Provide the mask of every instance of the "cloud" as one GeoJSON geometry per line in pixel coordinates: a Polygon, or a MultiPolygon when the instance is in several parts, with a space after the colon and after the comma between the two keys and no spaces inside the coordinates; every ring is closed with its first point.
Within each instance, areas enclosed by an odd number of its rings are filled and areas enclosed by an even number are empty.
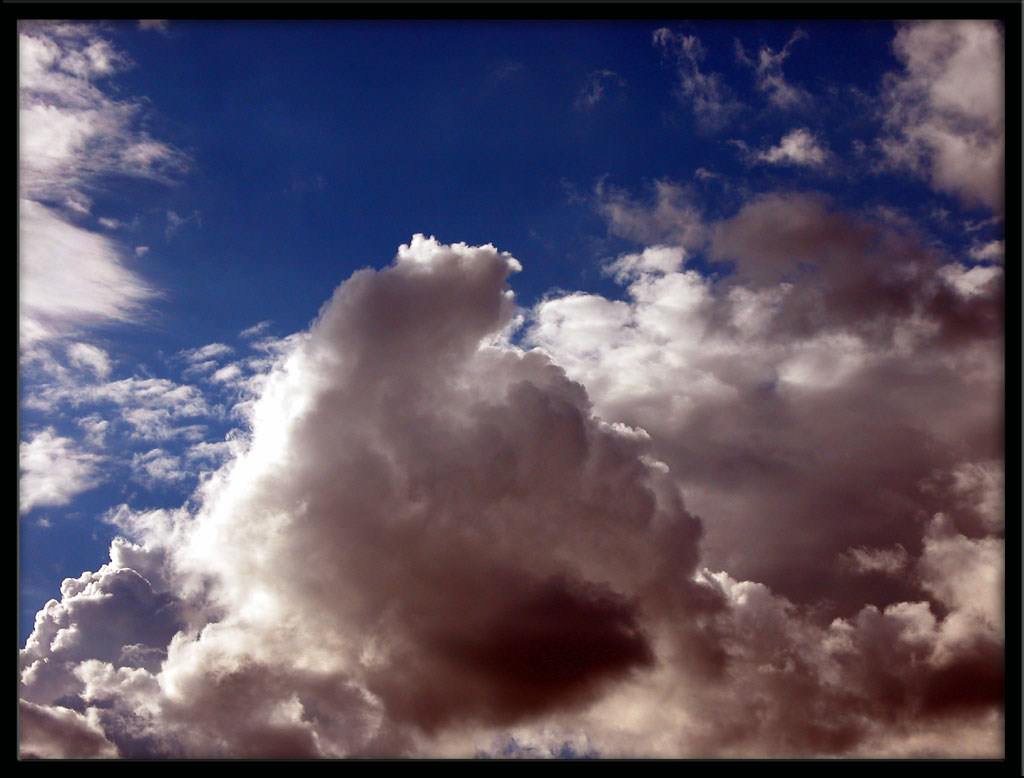
{"type": "Polygon", "coordinates": [[[234,350],[229,346],[222,343],[215,342],[199,347],[183,350],[177,355],[192,365],[195,365],[213,359],[231,354],[234,350]]]}
{"type": "Polygon", "coordinates": [[[616,276],[626,287],[626,301],[579,293],[551,296],[535,307],[524,342],[539,347],[585,387],[601,417],[647,430],[656,456],[681,481],[691,509],[707,518],[704,563],[744,579],[761,581],[788,597],[826,598],[850,607],[888,596],[893,601],[915,596],[904,580],[850,580],[831,561],[851,547],[921,547],[921,516],[939,511],[955,496],[952,482],[926,490],[920,485],[935,473],[1001,457],[1001,279],[995,275],[966,297],[948,283],[945,257],[932,255],[919,238],[895,225],[837,211],[819,196],[776,193],[751,200],[734,215],[711,225],[707,258],[734,262],[734,272],[717,282],[694,271],[625,258],[612,268],[634,270],[616,276]]]}
{"type": "Polygon", "coordinates": [[[576,110],[585,111],[594,109],[605,97],[606,92],[609,86],[624,88],[626,84],[625,80],[613,70],[604,69],[594,71],[588,75],[586,82],[572,105],[576,110]]]}
{"type": "Polygon", "coordinates": [[[1005,255],[1005,245],[1003,240],[994,240],[983,244],[976,244],[971,247],[968,253],[971,259],[978,261],[986,261],[1002,263],[1005,255]]]}
{"type": "Polygon", "coordinates": [[[19,446],[19,511],[25,513],[38,506],[57,506],[67,504],[74,496],[97,486],[103,479],[97,465],[103,460],[100,456],[80,451],[71,439],[59,436],[52,427],[32,435],[28,442],[22,441],[19,446]]]}
{"type": "Polygon", "coordinates": [[[719,74],[702,72],[700,65],[707,53],[698,37],[675,33],[666,28],[659,28],[652,35],[653,45],[661,51],[664,57],[674,64],[679,81],[678,90],[679,98],[690,106],[700,127],[707,131],[717,130],[727,124],[743,109],[719,74]]]}
{"type": "Polygon", "coordinates": [[[783,64],[790,54],[790,50],[794,43],[809,36],[802,30],[797,28],[781,50],[777,52],[765,45],[760,49],[756,61],[751,60],[746,53],[741,42],[736,39],[736,52],[738,61],[750,67],[754,70],[758,90],[766,94],[770,102],[779,109],[794,109],[808,107],[812,99],[809,93],[805,90],[788,82],[785,78],[782,69],[783,64]]]}
{"type": "Polygon", "coordinates": [[[82,326],[105,321],[135,321],[142,315],[142,305],[157,296],[155,290],[127,267],[119,249],[105,237],[70,224],[51,209],[31,200],[21,200],[19,218],[19,322],[21,343],[25,346],[75,332],[82,326]],[[71,266],[65,261],[69,251],[75,255],[77,261],[71,266]]]}
{"type": "Polygon", "coordinates": [[[780,164],[813,167],[822,167],[830,157],[830,153],[808,129],[797,128],[784,135],[776,146],[758,151],[751,151],[743,141],[733,141],[744,153],[745,157],[751,161],[774,165],[780,164]]]}
{"type": "Polygon", "coordinates": [[[185,225],[193,222],[201,225],[201,217],[198,210],[194,211],[190,216],[183,216],[172,210],[168,210],[166,214],[167,223],[165,231],[165,236],[168,240],[179,231],[185,225]]]}
{"type": "Polygon", "coordinates": [[[140,30],[155,31],[166,34],[169,29],[169,20],[153,19],[138,21],[138,26],[140,30]]]}
{"type": "Polygon", "coordinates": [[[701,245],[706,237],[704,217],[694,198],[689,190],[668,180],[655,181],[653,203],[638,202],[626,192],[608,186],[601,180],[595,187],[596,208],[606,221],[611,233],[637,242],[651,244],[676,244],[689,248],[701,245]]]}
{"type": "Polygon", "coordinates": [[[19,704],[19,757],[23,759],[84,758],[94,758],[109,759],[117,756],[117,748],[106,739],[98,722],[95,708],[86,716],[64,707],[39,706],[22,700],[19,704]]]}
{"type": "MultiPolygon", "coordinates": [[[[114,48],[93,25],[43,22],[22,22],[19,26],[19,338],[23,349],[37,342],[63,337],[95,323],[136,321],[156,292],[127,266],[121,247],[104,236],[71,223],[91,211],[91,199],[86,192],[108,175],[125,175],[167,182],[188,165],[185,155],[138,129],[142,101],[113,99],[100,85],[131,65],[128,57],[114,48]],[[67,263],[69,253],[76,257],[75,263],[67,263]]],[[[100,224],[110,230],[114,220],[100,220],[100,224]]]]}
{"type": "Polygon", "coordinates": [[[99,347],[84,342],[77,342],[70,345],[67,349],[67,355],[72,365],[82,368],[86,368],[93,372],[97,378],[102,380],[107,378],[111,371],[111,366],[109,354],[99,347]]]}
{"type": "Polygon", "coordinates": [[[177,483],[188,478],[189,474],[183,470],[181,460],[177,457],[169,454],[162,449],[157,448],[144,453],[139,453],[132,456],[131,465],[133,472],[133,477],[151,488],[164,483],[177,483]]]}
{"type": "Polygon", "coordinates": [[[262,321],[243,330],[239,334],[239,336],[245,339],[253,339],[265,333],[272,323],[269,321],[262,321]]]}
{"type": "Polygon", "coordinates": [[[1001,214],[1003,206],[1003,181],[1005,130],[1003,86],[1004,39],[998,23],[985,20],[955,21],[931,21],[901,24],[892,47],[904,68],[887,76],[884,89],[885,119],[889,133],[880,140],[881,148],[891,167],[910,169],[928,180],[934,189],[954,195],[968,206],[984,206],[1001,214]]]}
{"type": "MultiPolygon", "coordinates": [[[[490,245],[449,244],[416,234],[386,268],[360,270],[338,287],[308,332],[266,346],[279,354],[249,411],[250,433],[227,442],[230,455],[178,511],[116,509],[106,518],[132,540],[116,539],[108,566],[71,580],[41,613],[22,656],[22,697],[35,705],[68,707],[93,721],[121,756],[353,756],[598,753],[607,756],[1001,755],[1002,655],[999,585],[1000,361],[999,337],[980,312],[1002,305],[997,284],[961,302],[937,272],[944,262],[896,224],[835,210],[819,196],[783,194],[762,197],[707,227],[707,253],[734,261],[737,271],[716,281],[685,268],[686,248],[666,243],[624,255],[605,268],[626,289],[623,301],[583,292],[548,296],[533,309],[519,347],[497,336],[514,323],[518,308],[508,282],[520,262],[490,245]],[[877,568],[885,548],[904,572],[854,576],[841,554],[877,568]]],[[[197,444],[194,459],[222,455],[197,444]]]]}
{"type": "Polygon", "coordinates": [[[854,572],[864,574],[873,574],[896,575],[902,573],[907,566],[909,558],[905,548],[898,544],[890,548],[877,548],[873,549],[863,547],[849,548],[840,558],[842,563],[846,565],[854,572]]]}

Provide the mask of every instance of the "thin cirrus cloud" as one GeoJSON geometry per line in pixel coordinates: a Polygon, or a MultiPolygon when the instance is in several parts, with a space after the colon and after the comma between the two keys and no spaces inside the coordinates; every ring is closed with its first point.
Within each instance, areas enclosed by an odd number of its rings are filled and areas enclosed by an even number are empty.
{"type": "Polygon", "coordinates": [[[805,108],[809,106],[812,98],[806,90],[787,81],[783,72],[783,64],[790,55],[790,49],[797,42],[808,37],[803,30],[797,28],[781,50],[775,51],[767,46],[760,47],[756,60],[750,58],[739,39],[735,41],[737,61],[753,69],[758,90],[765,94],[772,105],[780,109],[788,109],[805,108]]]}
{"type": "Polygon", "coordinates": [[[743,106],[735,97],[720,74],[703,70],[701,64],[706,55],[706,51],[698,36],[673,32],[667,28],[660,28],[653,33],[652,41],[655,47],[661,51],[664,58],[674,66],[678,82],[677,91],[679,98],[689,106],[699,126],[708,131],[720,129],[742,111],[743,106]]]}

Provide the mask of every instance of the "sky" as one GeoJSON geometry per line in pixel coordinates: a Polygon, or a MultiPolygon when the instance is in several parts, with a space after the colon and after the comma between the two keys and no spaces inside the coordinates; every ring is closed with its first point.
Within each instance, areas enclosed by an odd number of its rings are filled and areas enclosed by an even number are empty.
{"type": "Polygon", "coordinates": [[[25,757],[623,756],[628,757],[999,757],[1003,755],[1003,499],[1004,31],[996,21],[662,21],[29,22],[19,23],[19,527],[20,754],[25,757]]]}

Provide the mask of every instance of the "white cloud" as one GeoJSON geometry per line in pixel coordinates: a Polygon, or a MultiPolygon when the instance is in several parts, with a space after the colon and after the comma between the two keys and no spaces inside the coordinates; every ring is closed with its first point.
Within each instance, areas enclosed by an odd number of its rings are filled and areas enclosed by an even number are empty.
{"type": "Polygon", "coordinates": [[[67,354],[72,365],[81,368],[86,368],[93,372],[98,379],[105,380],[111,372],[111,365],[109,354],[103,349],[88,343],[78,342],[68,345],[67,354]]]}
{"type": "Polygon", "coordinates": [[[199,347],[183,350],[177,355],[194,366],[201,363],[227,355],[233,352],[232,348],[225,344],[216,342],[199,347]]]}
{"type": "Polygon", "coordinates": [[[98,467],[103,458],[97,455],[80,451],[71,439],[59,436],[52,427],[32,435],[28,442],[22,441],[19,446],[19,496],[20,512],[25,513],[38,506],[58,506],[67,504],[76,495],[100,484],[103,479],[98,467]]]}
{"type": "Polygon", "coordinates": [[[888,76],[883,97],[886,103],[886,121],[891,134],[881,139],[881,148],[891,165],[912,170],[927,178],[934,189],[955,195],[969,206],[985,206],[1000,213],[1003,206],[1003,178],[1005,135],[1003,95],[1004,39],[998,23],[986,20],[954,21],[925,21],[902,24],[892,46],[904,69],[888,76]]]}
{"type": "Polygon", "coordinates": [[[143,304],[156,296],[156,292],[125,265],[119,249],[105,237],[82,229],[63,220],[52,210],[31,200],[21,200],[19,217],[19,274],[20,338],[23,346],[73,332],[85,325],[106,320],[133,321],[140,317],[143,304]],[[68,262],[69,255],[76,257],[73,263],[68,262]]]}
{"type": "Polygon", "coordinates": [[[241,376],[242,371],[238,363],[232,363],[221,368],[215,372],[210,376],[210,380],[216,383],[229,383],[241,376]]]}
{"type": "Polygon", "coordinates": [[[829,156],[827,150],[814,135],[810,130],[799,128],[786,133],[777,144],[753,155],[754,160],[772,165],[801,165],[807,167],[820,167],[825,164],[829,156]]]}
{"type": "Polygon", "coordinates": [[[124,226],[124,223],[116,219],[106,217],[102,217],[98,219],[99,224],[103,227],[110,230],[117,230],[124,226]]]}
{"type": "Polygon", "coordinates": [[[134,478],[151,487],[167,483],[175,483],[188,479],[190,475],[187,471],[183,470],[181,460],[177,457],[161,449],[157,448],[144,453],[139,453],[132,456],[131,465],[134,478]]]}
{"type": "Polygon", "coordinates": [[[245,339],[252,339],[261,335],[271,326],[271,322],[265,320],[251,326],[243,330],[239,334],[239,336],[245,339]]]}
{"type": "MultiPolygon", "coordinates": [[[[19,228],[20,340],[22,347],[75,332],[83,326],[105,321],[134,321],[140,314],[144,303],[155,297],[155,291],[125,265],[120,247],[103,236],[72,224],[67,218],[88,214],[92,205],[85,190],[110,173],[165,181],[185,167],[186,158],[170,146],[156,141],[137,128],[142,102],[113,99],[99,84],[132,64],[100,35],[97,27],[82,23],[23,22],[19,27],[19,228]],[[55,209],[53,203],[64,203],[65,214],[55,209]]],[[[112,228],[113,220],[100,220],[104,227],[112,228]]]]}
{"type": "Polygon", "coordinates": [[[96,448],[104,448],[106,441],[106,435],[110,427],[109,422],[98,415],[94,414],[79,419],[77,423],[85,432],[85,443],[90,446],[96,448]]]}

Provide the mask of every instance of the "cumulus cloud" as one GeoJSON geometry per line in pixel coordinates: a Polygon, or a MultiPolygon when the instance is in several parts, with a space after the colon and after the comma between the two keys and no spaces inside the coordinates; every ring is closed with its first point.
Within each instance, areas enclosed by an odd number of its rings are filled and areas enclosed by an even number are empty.
{"type": "Polygon", "coordinates": [[[910,22],[901,26],[892,47],[904,69],[888,76],[883,96],[886,106],[885,118],[890,133],[880,141],[882,150],[891,166],[910,169],[925,177],[936,190],[954,195],[969,206],[983,206],[1001,213],[1003,206],[1003,179],[1005,136],[1003,65],[1004,47],[1003,31],[996,22],[984,20],[910,22]]]}
{"type": "Polygon", "coordinates": [[[698,37],[674,32],[666,28],[659,28],[653,33],[652,40],[655,47],[659,49],[664,57],[674,65],[678,81],[678,94],[680,99],[689,105],[700,127],[709,131],[719,129],[729,123],[743,108],[718,73],[701,71],[701,64],[707,53],[698,37]]]}
{"type": "Polygon", "coordinates": [[[776,146],[754,151],[743,141],[733,141],[750,161],[774,165],[780,164],[813,167],[821,167],[828,159],[830,155],[826,147],[806,128],[797,128],[784,135],[776,146]]]}
{"type": "Polygon", "coordinates": [[[38,506],[53,506],[66,505],[75,495],[99,485],[103,479],[98,466],[102,458],[95,454],[81,451],[71,439],[58,435],[52,427],[33,434],[28,441],[22,441],[19,446],[19,503],[21,513],[27,512],[38,506]]]}
{"type": "Polygon", "coordinates": [[[783,73],[783,64],[790,55],[790,49],[798,41],[809,37],[803,30],[797,28],[781,50],[775,51],[767,46],[762,46],[758,52],[757,59],[753,60],[749,57],[740,41],[736,40],[736,53],[738,61],[754,70],[757,89],[764,93],[775,107],[782,109],[806,108],[811,102],[811,95],[803,89],[788,82],[783,73]]]}
{"type": "MultiPolygon", "coordinates": [[[[769,218],[778,202],[768,198],[714,226],[711,250],[739,259],[736,275],[717,283],[683,268],[684,248],[656,245],[609,263],[607,272],[628,289],[626,302],[577,293],[539,303],[526,334],[530,352],[495,338],[517,315],[507,280],[521,265],[492,246],[445,245],[417,234],[384,270],[361,270],[339,287],[308,333],[289,340],[251,408],[249,436],[189,450],[189,460],[228,458],[178,511],[117,509],[107,517],[133,540],[116,539],[108,566],[72,579],[41,613],[22,655],[22,698],[130,756],[279,756],[536,754],[691,755],[998,754],[1001,698],[999,581],[998,460],[993,456],[997,351],[986,352],[987,330],[971,331],[969,344],[946,337],[931,297],[946,287],[921,282],[938,265],[891,228],[832,211],[818,198],[789,198],[790,221],[769,218]],[[790,262],[814,262],[811,286],[834,303],[791,293],[790,262]],[[868,294],[860,317],[846,316],[837,300],[868,294]],[[866,287],[865,274],[879,275],[878,246],[895,274],[866,287]],[[886,287],[908,277],[917,291],[894,297],[886,287]],[[842,554],[873,575],[856,575],[833,559],[842,554]]],[[[154,478],[175,472],[156,448],[136,462],[154,478]]]]}

